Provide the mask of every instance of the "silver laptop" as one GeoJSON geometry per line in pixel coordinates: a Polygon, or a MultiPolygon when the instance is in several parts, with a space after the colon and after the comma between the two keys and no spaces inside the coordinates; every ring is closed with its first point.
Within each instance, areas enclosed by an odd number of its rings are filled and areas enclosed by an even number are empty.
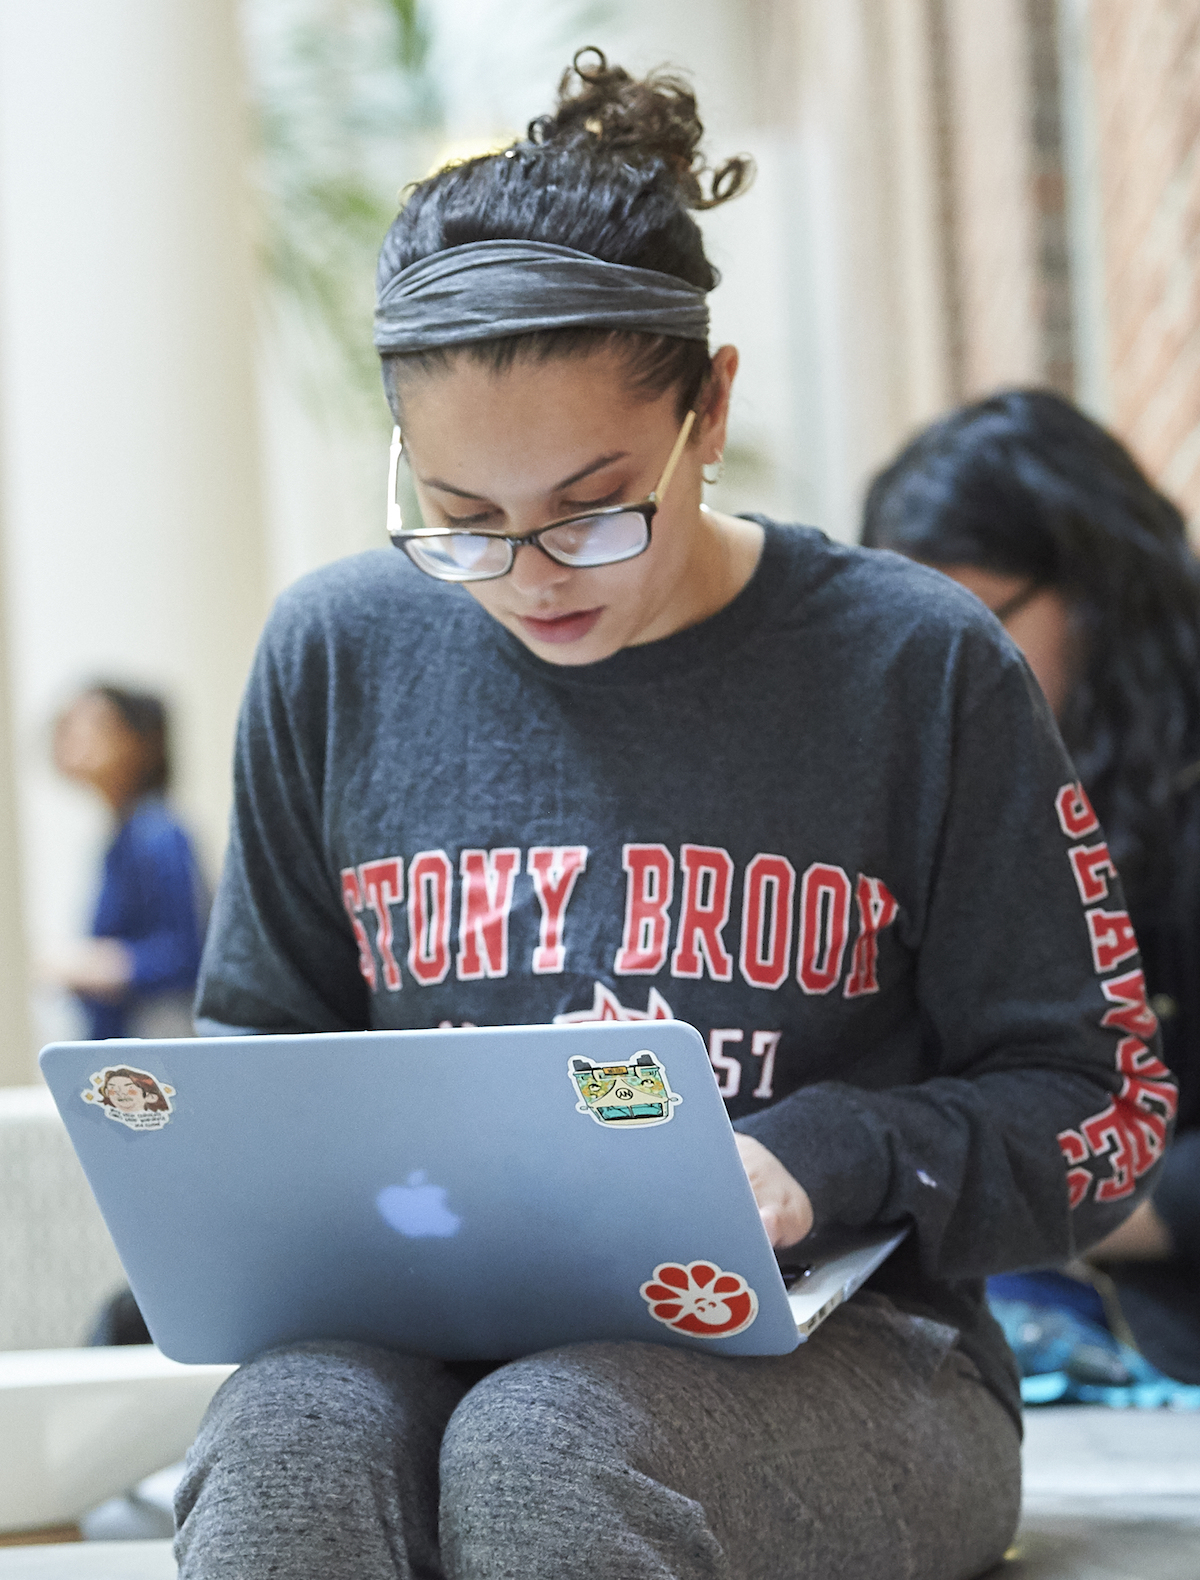
{"type": "Polygon", "coordinates": [[[659,1022],[55,1044],[42,1051],[42,1068],[156,1344],[169,1358],[192,1363],[237,1363],[269,1347],[304,1340],[356,1340],[452,1360],[511,1358],[574,1341],[639,1339],[739,1355],[788,1353],[883,1262],[902,1232],[807,1262],[801,1246],[791,1253],[791,1293],[764,1232],[701,1036],[684,1022],[659,1022]]]}

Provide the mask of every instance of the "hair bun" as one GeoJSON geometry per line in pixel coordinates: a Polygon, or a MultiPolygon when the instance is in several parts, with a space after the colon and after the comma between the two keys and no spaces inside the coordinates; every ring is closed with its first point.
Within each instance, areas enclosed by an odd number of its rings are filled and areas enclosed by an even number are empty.
{"type": "Polygon", "coordinates": [[[685,79],[661,70],[637,81],[622,67],[609,65],[604,52],[593,46],[576,51],[572,65],[561,78],[556,113],[539,117],[529,126],[530,141],[540,144],[594,141],[599,148],[632,162],[660,160],[676,180],[689,207],[701,210],[713,208],[737,195],[752,180],[754,165],[748,155],[731,157],[713,171],[705,163],[699,149],[704,130],[697,111],[696,97],[685,79]],[[709,176],[707,196],[702,181],[709,176]]]}

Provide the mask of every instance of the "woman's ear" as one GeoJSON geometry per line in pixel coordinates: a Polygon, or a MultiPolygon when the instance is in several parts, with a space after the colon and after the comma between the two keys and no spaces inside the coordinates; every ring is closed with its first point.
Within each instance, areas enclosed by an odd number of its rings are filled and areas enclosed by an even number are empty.
{"type": "Polygon", "coordinates": [[[733,345],[723,345],[715,352],[712,359],[712,367],[705,388],[699,413],[698,436],[703,464],[714,464],[720,460],[725,447],[727,426],[732,388],[739,364],[739,353],[733,345]]]}

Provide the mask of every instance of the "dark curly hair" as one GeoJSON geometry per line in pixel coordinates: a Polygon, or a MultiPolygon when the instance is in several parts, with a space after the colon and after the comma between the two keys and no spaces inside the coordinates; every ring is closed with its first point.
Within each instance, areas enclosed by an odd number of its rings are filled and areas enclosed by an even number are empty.
{"type": "MultiPolygon", "coordinates": [[[[531,122],[525,139],[500,152],[449,165],[415,185],[383,243],[377,276],[381,290],[401,269],[447,248],[492,239],[538,240],[571,247],[603,260],[663,272],[710,291],[719,277],[705,255],[701,233],[690,211],[712,208],[737,195],[753,175],[752,161],[740,155],[709,171],[698,151],[704,131],[690,85],[677,76],[657,71],[639,82],[593,47],[579,51],[561,80],[556,110],[531,122]]],[[[539,358],[585,354],[606,343],[619,349],[631,388],[651,399],[677,388],[680,416],[697,400],[711,367],[708,350],[698,343],[665,336],[584,328],[505,337],[439,351],[382,355],[384,386],[396,417],[405,374],[442,369],[452,356],[467,356],[499,372],[519,357],[539,358]]]]}
{"type": "Polygon", "coordinates": [[[1105,828],[1132,906],[1185,920],[1195,913],[1200,892],[1200,794],[1191,793],[1200,781],[1200,570],[1188,544],[1184,519],[1174,504],[1154,487],[1122,443],[1068,402],[1049,391],[1014,389],[963,407],[921,432],[871,483],[866,500],[862,541],[869,546],[895,549],[934,566],[968,565],[1056,587],[1072,612],[1080,663],[1059,722],[1065,741],[1105,828]]]}
{"type": "Polygon", "coordinates": [[[101,696],[114,708],[124,724],[138,739],[143,749],[144,760],[137,794],[162,793],[168,789],[171,777],[171,762],[169,716],[166,704],[160,696],[106,682],[100,682],[88,687],[88,694],[101,696]]]}

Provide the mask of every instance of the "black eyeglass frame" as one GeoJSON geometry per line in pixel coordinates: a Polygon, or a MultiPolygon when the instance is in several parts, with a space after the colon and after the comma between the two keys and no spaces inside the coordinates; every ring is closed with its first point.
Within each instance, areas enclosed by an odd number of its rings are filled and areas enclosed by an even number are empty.
{"type": "Polygon", "coordinates": [[[500,579],[512,570],[517,547],[534,544],[554,562],[572,569],[587,569],[625,562],[646,552],[651,542],[651,523],[660,506],[697,417],[693,409],[685,417],[655,489],[642,501],[605,507],[559,519],[520,537],[489,529],[450,527],[405,528],[396,496],[399,464],[404,444],[399,426],[393,430],[389,459],[387,531],[393,546],[404,551],[420,571],[440,581],[463,583],[500,579]],[[584,565],[563,555],[541,540],[555,529],[627,514],[641,514],[645,525],[644,541],[632,550],[584,565]],[[508,546],[508,560],[503,570],[442,574],[419,562],[408,545],[460,535],[498,540],[508,546]]]}

